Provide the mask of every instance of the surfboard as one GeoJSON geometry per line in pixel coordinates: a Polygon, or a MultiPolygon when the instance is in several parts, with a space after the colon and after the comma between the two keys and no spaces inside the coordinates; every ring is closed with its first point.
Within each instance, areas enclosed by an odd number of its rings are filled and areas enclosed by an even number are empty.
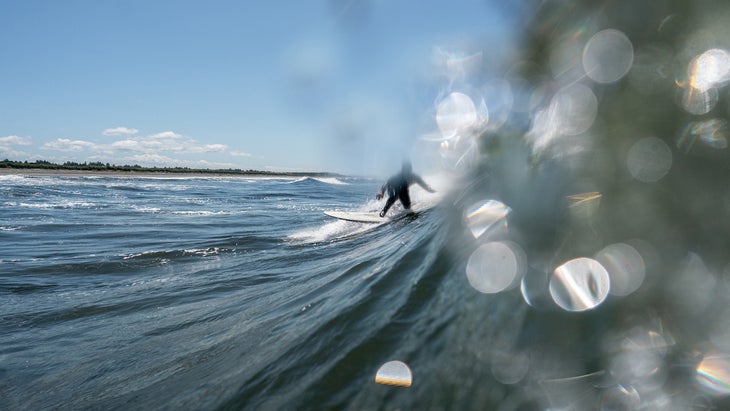
{"type": "Polygon", "coordinates": [[[363,223],[381,223],[392,222],[407,217],[416,217],[421,213],[432,208],[435,204],[420,204],[420,208],[403,210],[403,209],[392,210],[384,217],[380,217],[378,211],[368,212],[344,211],[328,210],[323,212],[325,215],[342,220],[363,223]]]}
{"type": "Polygon", "coordinates": [[[412,210],[404,210],[393,212],[392,211],[385,217],[380,217],[378,212],[357,212],[335,211],[327,210],[329,211],[324,211],[324,214],[341,220],[364,223],[382,223],[395,221],[405,217],[418,215],[412,210]]]}
{"type": "Polygon", "coordinates": [[[324,211],[324,214],[341,220],[364,223],[381,223],[390,221],[390,217],[380,217],[378,212],[355,212],[333,211],[324,211]]]}

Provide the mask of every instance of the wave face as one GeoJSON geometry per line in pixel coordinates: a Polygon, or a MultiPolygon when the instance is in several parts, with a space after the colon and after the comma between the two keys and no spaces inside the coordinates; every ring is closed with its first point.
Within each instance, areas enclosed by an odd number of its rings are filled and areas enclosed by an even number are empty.
{"type": "Polygon", "coordinates": [[[344,185],[287,179],[67,177],[0,177],[0,266],[0,318],[0,406],[4,409],[396,409],[629,409],[642,404],[650,408],[664,400],[723,405],[726,356],[697,353],[709,341],[720,345],[728,339],[720,331],[725,315],[699,322],[713,309],[727,310],[711,268],[696,253],[668,257],[677,247],[657,245],[656,238],[627,240],[588,255],[596,229],[585,225],[574,204],[591,203],[591,193],[576,199],[547,183],[561,180],[554,170],[541,169],[524,181],[512,181],[495,166],[487,173],[479,172],[435,196],[413,188],[415,214],[384,224],[360,224],[331,219],[321,212],[330,209],[372,211],[383,205],[371,199],[380,182],[343,178],[344,185]],[[378,368],[391,361],[402,361],[412,373],[409,389],[375,383],[378,368]],[[638,285],[621,280],[620,273],[644,279],[638,285]],[[613,294],[605,295],[604,271],[609,275],[613,294]],[[706,301],[702,296],[715,292],[716,300],[706,301]]]}
{"type": "Polygon", "coordinates": [[[347,407],[369,381],[378,363],[396,355],[412,355],[422,348],[413,327],[432,335],[443,325],[426,323],[440,283],[449,271],[448,260],[441,250],[444,239],[436,208],[385,225],[367,225],[338,221],[322,215],[325,209],[377,208],[379,204],[368,200],[377,190],[377,183],[359,179],[322,183],[316,180],[214,178],[166,179],[106,177],[37,177],[3,176],[0,188],[0,242],[0,293],[3,302],[0,342],[1,401],[5,409],[108,408],[295,408],[347,407]]]}

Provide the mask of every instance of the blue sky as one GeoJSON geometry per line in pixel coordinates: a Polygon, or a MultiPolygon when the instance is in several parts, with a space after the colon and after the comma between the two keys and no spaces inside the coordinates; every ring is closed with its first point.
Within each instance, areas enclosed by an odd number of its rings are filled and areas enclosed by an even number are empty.
{"type": "Polygon", "coordinates": [[[490,70],[503,55],[484,48],[508,45],[521,24],[506,6],[494,6],[487,0],[436,1],[376,0],[248,1],[110,0],[18,1],[0,0],[0,157],[17,160],[98,161],[125,164],[273,170],[303,170],[377,174],[397,168],[401,158],[410,155],[420,136],[436,128],[433,112],[436,100],[454,85],[438,71],[444,60],[483,53],[482,70],[490,70]]]}

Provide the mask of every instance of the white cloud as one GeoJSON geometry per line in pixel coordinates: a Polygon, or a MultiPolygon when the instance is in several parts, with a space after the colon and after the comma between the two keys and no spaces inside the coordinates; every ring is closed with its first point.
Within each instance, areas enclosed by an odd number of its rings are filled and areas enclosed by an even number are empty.
{"type": "Polygon", "coordinates": [[[54,141],[46,143],[41,147],[44,149],[54,150],[68,152],[74,152],[97,148],[95,143],[81,140],[74,140],[59,138],[54,141]]]}
{"type": "Polygon", "coordinates": [[[27,137],[22,137],[14,135],[9,136],[0,137],[0,155],[5,158],[18,159],[21,157],[27,157],[28,155],[26,152],[18,151],[13,147],[18,146],[27,146],[31,145],[31,139],[27,137]]]}
{"type": "Polygon", "coordinates": [[[202,144],[193,139],[181,135],[172,131],[167,131],[147,136],[139,136],[113,142],[109,147],[113,151],[119,150],[149,154],[155,154],[167,152],[182,154],[197,154],[223,152],[227,150],[227,146],[222,144],[202,144]]]}
{"type": "MultiPolygon", "coordinates": [[[[58,138],[40,145],[39,149],[56,152],[58,156],[69,155],[64,153],[85,153],[89,155],[88,159],[96,159],[103,158],[106,162],[117,163],[136,163],[154,166],[183,166],[207,168],[235,168],[240,166],[235,164],[207,162],[210,160],[191,160],[190,157],[201,157],[205,155],[225,154],[235,157],[252,157],[249,153],[238,151],[229,152],[228,145],[222,144],[201,142],[173,131],[166,131],[145,135],[137,135],[138,130],[124,127],[118,127],[104,130],[103,134],[112,137],[110,141],[101,143],[78,139],[58,138]],[[177,158],[184,156],[188,159],[177,158]]],[[[31,138],[12,135],[0,137],[0,156],[8,158],[27,157],[31,154],[17,151],[17,146],[32,146],[31,138]]],[[[64,161],[60,157],[57,161],[64,161]]]]}
{"type": "Polygon", "coordinates": [[[136,140],[128,139],[126,140],[122,140],[113,142],[110,146],[111,151],[119,150],[124,151],[143,151],[140,146],[140,142],[136,140]]]}
{"type": "Polygon", "coordinates": [[[172,131],[166,131],[159,133],[148,136],[148,138],[155,139],[178,139],[183,137],[183,136],[179,134],[172,131]]]}
{"type": "Polygon", "coordinates": [[[106,136],[129,136],[134,135],[138,133],[137,129],[120,126],[120,127],[106,129],[101,133],[106,136]]]}
{"type": "Polygon", "coordinates": [[[214,153],[219,152],[223,152],[227,150],[227,146],[222,144],[207,144],[201,145],[192,140],[190,140],[177,147],[176,152],[190,154],[214,153]]]}
{"type": "Polygon", "coordinates": [[[204,146],[206,152],[223,152],[227,150],[227,146],[223,144],[208,144],[204,146]]]}
{"type": "Polygon", "coordinates": [[[31,144],[31,139],[27,137],[22,137],[14,135],[9,136],[0,137],[0,146],[8,147],[14,145],[26,145],[26,146],[31,144]]]}

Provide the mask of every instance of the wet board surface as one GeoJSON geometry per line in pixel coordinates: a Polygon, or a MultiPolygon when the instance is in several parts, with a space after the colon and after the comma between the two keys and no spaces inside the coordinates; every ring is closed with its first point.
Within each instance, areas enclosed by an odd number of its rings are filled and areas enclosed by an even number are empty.
{"type": "Polygon", "coordinates": [[[366,223],[381,223],[391,221],[391,217],[380,217],[378,212],[354,212],[332,211],[325,211],[324,214],[328,215],[328,216],[347,221],[366,223]]]}

